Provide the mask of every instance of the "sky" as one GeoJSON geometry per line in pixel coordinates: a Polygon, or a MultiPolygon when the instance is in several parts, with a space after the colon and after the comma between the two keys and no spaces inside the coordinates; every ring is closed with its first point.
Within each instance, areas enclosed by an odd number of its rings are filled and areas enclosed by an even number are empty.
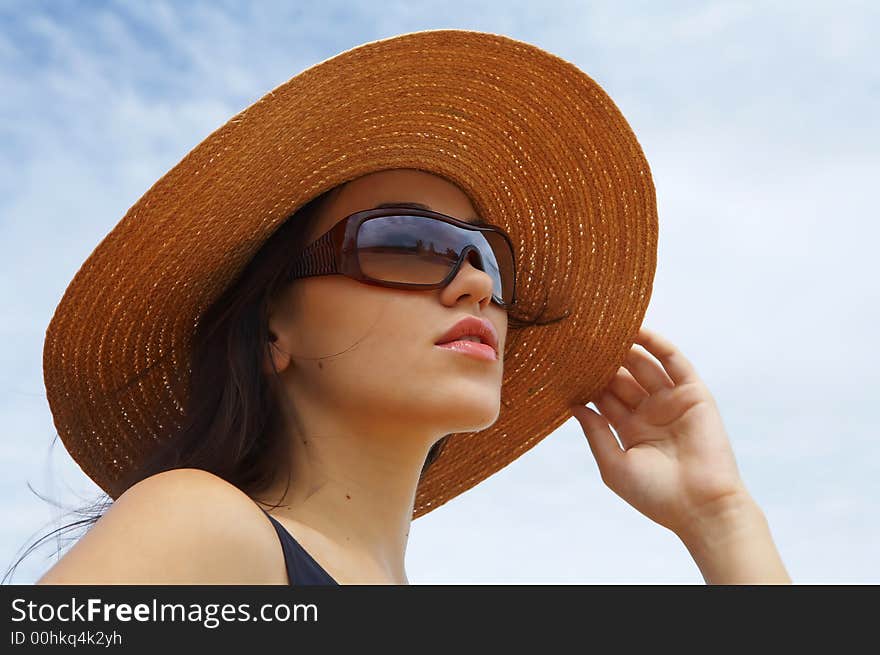
{"type": "MultiPolygon", "coordinates": [[[[0,563],[4,571],[36,537],[72,520],[34,492],[76,508],[100,493],[57,442],[43,383],[42,349],[45,330],[69,281],[102,238],[153,183],[226,120],[305,68],[365,42],[423,29],[458,28],[500,33],[539,46],[577,65],[605,89],[627,118],[648,157],[657,191],[660,226],[657,272],[644,324],[671,340],[691,361],[717,401],[745,484],[764,512],[787,570],[796,584],[879,583],[880,579],[880,409],[876,400],[880,359],[873,344],[880,318],[876,244],[880,236],[875,190],[880,174],[880,8],[872,2],[556,2],[549,12],[538,1],[322,2],[0,2],[0,419],[0,563]]],[[[637,512],[603,484],[583,431],[573,418],[509,466],[412,524],[405,564],[412,584],[703,584],[703,577],[678,536],[637,512]]],[[[31,584],[55,562],[55,541],[26,557],[11,581],[31,584]]]]}

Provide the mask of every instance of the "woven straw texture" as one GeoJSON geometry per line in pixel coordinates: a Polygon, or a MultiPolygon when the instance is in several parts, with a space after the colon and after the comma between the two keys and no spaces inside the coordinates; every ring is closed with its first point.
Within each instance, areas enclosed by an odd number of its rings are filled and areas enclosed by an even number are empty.
{"type": "Polygon", "coordinates": [[[585,402],[614,375],[634,341],[650,299],[656,263],[658,228],[655,192],[647,160],[624,116],[601,87],[574,65],[535,46],[501,35],[463,30],[427,30],[366,43],[314,65],[273,90],[209,135],[137,200],[83,264],[67,288],[47,329],[42,360],[48,400],[61,441],[86,474],[114,499],[121,476],[183,422],[191,334],[202,311],[212,303],[286,217],[315,196],[343,182],[383,169],[418,168],[447,178],[467,193],[479,215],[511,234],[517,259],[519,308],[569,316],[557,323],[511,331],[505,349],[501,412],[493,427],[452,436],[417,488],[414,520],[461,494],[519,457],[570,418],[569,404],[585,402]]]}

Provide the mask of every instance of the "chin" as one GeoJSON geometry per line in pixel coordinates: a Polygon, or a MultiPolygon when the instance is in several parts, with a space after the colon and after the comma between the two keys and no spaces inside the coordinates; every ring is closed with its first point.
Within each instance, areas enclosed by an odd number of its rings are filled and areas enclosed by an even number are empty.
{"type": "Polygon", "coordinates": [[[500,414],[500,402],[496,398],[495,402],[478,404],[474,403],[469,404],[465,403],[458,404],[454,410],[449,410],[450,414],[454,413],[457,425],[450,426],[448,431],[457,433],[481,431],[490,427],[496,422],[500,414]]]}

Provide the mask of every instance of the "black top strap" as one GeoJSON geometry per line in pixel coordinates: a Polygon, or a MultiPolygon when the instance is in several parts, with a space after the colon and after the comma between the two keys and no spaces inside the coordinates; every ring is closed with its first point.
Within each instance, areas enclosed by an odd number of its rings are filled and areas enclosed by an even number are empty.
{"type": "Polygon", "coordinates": [[[339,585],[296,540],[283,525],[263,509],[275,528],[282,546],[288,575],[288,584],[293,585],[310,585],[333,586],[339,585]]]}

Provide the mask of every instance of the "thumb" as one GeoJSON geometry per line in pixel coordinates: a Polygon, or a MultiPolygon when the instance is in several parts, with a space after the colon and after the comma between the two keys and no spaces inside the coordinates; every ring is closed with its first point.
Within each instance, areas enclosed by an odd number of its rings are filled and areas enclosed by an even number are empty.
{"type": "Polygon", "coordinates": [[[595,411],[583,405],[574,405],[570,407],[574,417],[578,420],[584,432],[594,457],[597,462],[603,481],[613,476],[612,472],[622,460],[624,453],[611,430],[607,420],[595,411]]]}

